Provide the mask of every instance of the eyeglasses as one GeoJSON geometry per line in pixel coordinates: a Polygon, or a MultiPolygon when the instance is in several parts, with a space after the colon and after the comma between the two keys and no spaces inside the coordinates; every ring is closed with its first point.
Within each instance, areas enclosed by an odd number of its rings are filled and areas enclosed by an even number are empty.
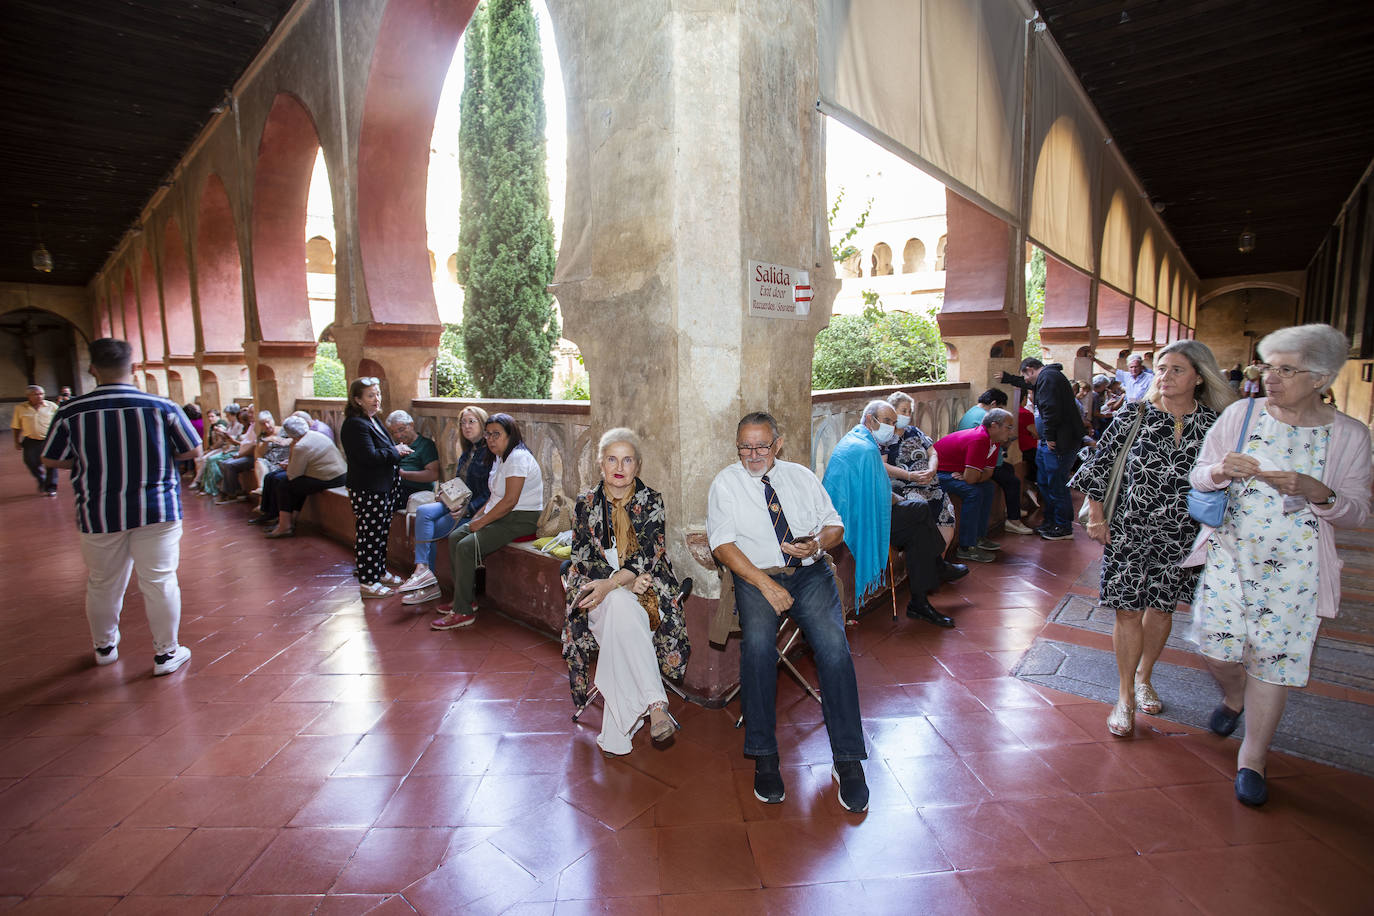
{"type": "Polygon", "coordinates": [[[486,430],[483,434],[483,438],[489,440],[494,440],[505,434],[503,430],[486,430]]]}
{"type": "Polygon", "coordinates": [[[1265,363],[1261,363],[1258,367],[1263,374],[1277,375],[1280,379],[1292,379],[1296,374],[1303,373],[1310,373],[1314,371],[1309,369],[1301,369],[1289,366],[1276,366],[1265,363]]]}
{"type": "Polygon", "coordinates": [[[737,451],[740,456],[768,454],[771,450],[778,440],[776,438],[765,445],[745,445],[737,444],[737,451]]]}
{"type": "Polygon", "coordinates": [[[379,379],[375,377],[360,377],[357,382],[365,387],[374,387],[379,385],[379,379]]]}

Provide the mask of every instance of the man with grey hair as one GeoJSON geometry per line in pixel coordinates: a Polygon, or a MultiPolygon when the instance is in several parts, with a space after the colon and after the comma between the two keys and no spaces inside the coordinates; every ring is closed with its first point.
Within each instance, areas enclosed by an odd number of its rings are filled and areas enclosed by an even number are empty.
{"type": "Polygon", "coordinates": [[[1127,404],[1133,404],[1142,401],[1148,393],[1154,378],[1154,373],[1145,366],[1143,356],[1139,354],[1133,354],[1127,361],[1127,368],[1123,370],[1116,370],[1115,375],[1116,379],[1121,382],[1125,391],[1127,404]]]}
{"type": "Polygon", "coordinates": [[[439,477],[439,454],[436,444],[429,438],[419,435],[413,418],[405,410],[394,410],[387,416],[386,425],[394,441],[410,446],[411,452],[403,457],[399,465],[403,497],[408,499],[411,495],[421,492],[432,492],[439,477]]]}
{"type": "Polygon", "coordinates": [[[1016,436],[1016,421],[1011,413],[1000,408],[988,410],[979,426],[950,433],[934,443],[938,458],[937,477],[942,488],[952,496],[958,496],[962,502],[956,556],[960,559],[991,563],[1001,545],[986,538],[993,492],[992,480],[1002,446],[1016,436]]]}
{"type": "Polygon", "coordinates": [[[776,459],[784,441],[774,418],[764,411],[743,416],[736,429],[737,460],[715,476],[708,493],[707,538],[715,559],[731,573],[742,644],[740,654],[740,691],[745,730],[744,755],[755,758],[754,797],[767,804],[780,804],[786,799],[776,734],[777,640],[781,615],[789,614],[811,647],[824,699],[824,720],[833,755],[832,777],[839,783],[839,803],[853,813],[868,808],[869,792],[861,763],[866,757],[856,678],[834,575],[822,554],[842,542],[844,531],[841,519],[819,479],[804,465],[776,459]]]}
{"type": "Polygon", "coordinates": [[[1108,390],[1111,380],[1107,375],[1099,374],[1092,379],[1092,393],[1089,416],[1091,433],[1095,440],[1099,440],[1113,419],[1114,412],[1108,405],[1108,390]]]}
{"type": "Polygon", "coordinates": [[[45,390],[37,384],[26,387],[26,401],[15,406],[12,422],[15,448],[21,451],[23,460],[29,471],[37,480],[38,492],[48,497],[57,497],[58,469],[44,467],[41,461],[41,453],[53,418],[58,408],[58,404],[45,399],[45,390]]]}
{"type": "Polygon", "coordinates": [[[291,416],[301,418],[307,425],[308,429],[323,434],[332,441],[336,439],[331,427],[323,421],[312,417],[308,411],[302,410],[297,410],[291,416]]]}
{"type": "Polygon", "coordinates": [[[824,485],[843,520],[845,543],[854,559],[855,603],[859,605],[864,597],[885,584],[889,546],[902,551],[908,575],[909,598],[906,616],[944,627],[954,627],[954,621],[934,608],[926,597],[944,581],[951,581],[967,573],[967,566],[946,563],[942,558],[945,542],[929,504],[920,497],[901,498],[891,490],[881,452],[895,439],[896,409],[885,400],[879,399],[868,402],[859,423],[840,440],[826,465],[824,485]]]}

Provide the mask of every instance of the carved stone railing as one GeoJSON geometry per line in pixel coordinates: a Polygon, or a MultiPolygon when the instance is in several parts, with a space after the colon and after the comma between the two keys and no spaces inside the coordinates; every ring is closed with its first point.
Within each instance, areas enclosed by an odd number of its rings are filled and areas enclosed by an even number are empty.
{"type": "Polygon", "coordinates": [[[811,466],[818,476],[823,476],[826,464],[837,443],[860,419],[864,405],[876,398],[884,398],[894,390],[900,390],[910,395],[915,402],[913,423],[935,440],[951,431],[972,402],[973,396],[969,382],[866,387],[813,392],[810,455],[811,466]]]}
{"type": "MultiPolygon", "coordinates": [[[[442,474],[451,474],[460,453],[459,420],[462,407],[476,405],[491,414],[505,412],[515,417],[544,474],[546,500],[559,493],[570,501],[596,480],[596,458],[590,420],[590,403],[582,401],[467,399],[435,398],[414,400],[408,410],[415,418],[420,433],[434,440],[439,448],[442,474]]],[[[901,389],[915,399],[914,423],[934,439],[948,433],[973,401],[969,383],[932,383],[898,386],[885,386],[813,392],[812,424],[809,453],[811,465],[818,475],[823,475],[826,462],[840,438],[857,423],[866,402],[901,389]]],[[[324,421],[337,432],[343,419],[344,398],[299,399],[295,405],[324,421]]]]}

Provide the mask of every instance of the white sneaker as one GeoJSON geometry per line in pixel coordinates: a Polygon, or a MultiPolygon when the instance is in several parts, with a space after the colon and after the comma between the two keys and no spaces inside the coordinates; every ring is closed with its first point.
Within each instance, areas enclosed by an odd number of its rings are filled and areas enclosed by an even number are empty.
{"type": "Polygon", "coordinates": [[[1018,520],[1008,520],[1003,523],[1004,530],[1020,535],[1030,535],[1035,534],[1035,531],[1018,520]]]}
{"type": "Polygon", "coordinates": [[[118,661],[119,655],[117,648],[121,638],[117,632],[114,644],[106,647],[97,647],[94,649],[95,661],[98,666],[107,666],[118,661]]]}
{"type": "Polygon", "coordinates": [[[402,605],[417,605],[438,599],[442,595],[437,582],[431,585],[420,588],[420,589],[403,593],[402,605]]]}
{"type": "Polygon", "coordinates": [[[191,659],[191,652],[186,646],[178,646],[174,652],[162,655],[156,655],[154,661],[153,676],[161,676],[173,673],[191,659]]]}
{"type": "Polygon", "coordinates": [[[400,586],[399,590],[403,592],[408,592],[420,590],[433,585],[437,585],[437,580],[431,569],[427,568],[423,570],[418,570],[414,573],[400,586]]]}

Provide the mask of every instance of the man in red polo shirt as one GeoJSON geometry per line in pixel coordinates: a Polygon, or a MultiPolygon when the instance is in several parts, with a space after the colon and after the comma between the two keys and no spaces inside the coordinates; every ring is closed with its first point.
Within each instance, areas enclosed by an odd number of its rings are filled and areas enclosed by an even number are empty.
{"type": "Polygon", "coordinates": [[[986,563],[994,560],[999,544],[986,538],[994,489],[991,479],[996,466],[1000,447],[1016,436],[1016,419],[1006,410],[995,408],[987,411],[980,426],[946,435],[935,443],[938,459],[937,478],[940,485],[947,493],[960,497],[962,504],[957,555],[959,559],[986,563]]]}

